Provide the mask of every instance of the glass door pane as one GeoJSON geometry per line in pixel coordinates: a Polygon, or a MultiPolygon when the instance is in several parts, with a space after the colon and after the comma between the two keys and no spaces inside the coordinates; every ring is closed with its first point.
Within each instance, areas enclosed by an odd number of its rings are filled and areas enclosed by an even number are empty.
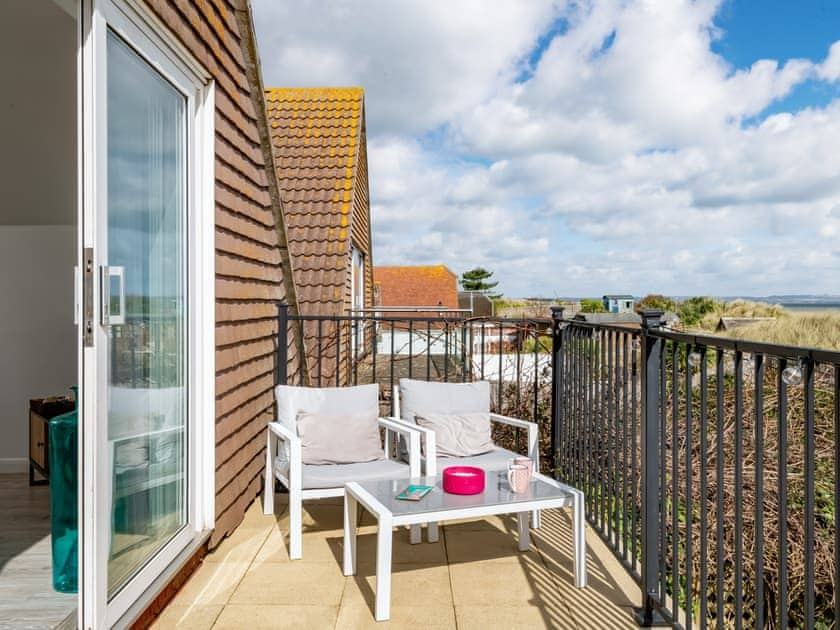
{"type": "Polygon", "coordinates": [[[108,321],[108,438],[111,480],[101,480],[110,489],[111,535],[108,562],[108,595],[112,596],[187,523],[187,370],[186,202],[186,98],[112,31],[107,34],[107,264],[110,272],[104,275],[102,287],[107,289],[108,321]]]}

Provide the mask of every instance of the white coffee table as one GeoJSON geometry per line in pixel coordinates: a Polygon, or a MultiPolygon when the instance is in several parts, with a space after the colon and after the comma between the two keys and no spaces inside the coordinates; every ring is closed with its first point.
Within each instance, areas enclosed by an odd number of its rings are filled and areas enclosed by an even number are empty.
{"type": "MultiPolygon", "coordinates": [[[[378,526],[377,542],[375,618],[378,622],[389,619],[393,528],[454,519],[478,519],[486,516],[516,513],[518,517],[519,551],[527,551],[530,546],[529,515],[533,510],[572,507],[574,545],[575,587],[586,586],[585,554],[584,505],[582,492],[543,475],[536,475],[527,493],[517,494],[510,490],[505,471],[487,471],[484,493],[469,496],[448,494],[442,491],[440,478],[426,478],[346,483],[345,488],[344,517],[344,576],[356,574],[357,536],[357,512],[359,503],[376,518],[378,526]],[[435,489],[418,502],[399,500],[393,498],[410,483],[433,485],[435,489]]],[[[419,542],[419,537],[412,536],[412,543],[419,542]]]]}

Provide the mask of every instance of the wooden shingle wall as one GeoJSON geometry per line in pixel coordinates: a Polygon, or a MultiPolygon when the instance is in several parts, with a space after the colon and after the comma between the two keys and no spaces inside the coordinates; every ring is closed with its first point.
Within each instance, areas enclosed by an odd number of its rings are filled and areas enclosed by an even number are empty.
{"type": "MultiPolygon", "coordinates": [[[[247,507],[260,491],[264,462],[265,426],[273,417],[277,301],[294,302],[282,215],[274,174],[269,145],[261,81],[254,49],[250,10],[245,0],[148,0],[153,11],[215,79],[215,91],[216,349],[216,528],[210,544],[214,546],[240,523],[247,507]]],[[[294,339],[290,339],[290,374],[294,377],[300,365],[294,339]]]]}

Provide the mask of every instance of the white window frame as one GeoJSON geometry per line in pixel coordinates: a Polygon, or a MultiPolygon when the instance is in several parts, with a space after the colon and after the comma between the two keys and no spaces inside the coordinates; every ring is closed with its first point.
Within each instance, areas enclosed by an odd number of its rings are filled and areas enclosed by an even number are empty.
{"type": "Polygon", "coordinates": [[[365,255],[356,245],[351,245],[351,310],[355,314],[358,309],[364,309],[365,305],[364,301],[365,297],[365,255]],[[356,294],[356,273],[357,263],[360,270],[361,270],[360,295],[356,294]],[[357,305],[357,299],[362,300],[357,305]]]}
{"type": "MultiPolygon", "coordinates": [[[[80,181],[80,266],[83,248],[94,248],[94,269],[98,269],[104,254],[97,245],[96,233],[102,229],[102,202],[107,196],[107,148],[102,130],[107,121],[106,58],[106,36],[109,29],[118,35],[163,76],[185,94],[187,105],[187,216],[188,352],[187,524],[108,601],[107,568],[110,536],[108,493],[101,480],[110,479],[107,437],[104,399],[97,382],[97,365],[102,366],[103,334],[98,328],[93,348],[83,348],[80,326],[80,374],[82,378],[82,429],[80,433],[80,586],[79,627],[95,628],[126,624],[141,611],[205,539],[215,519],[215,213],[214,84],[210,75],[143,4],[135,0],[82,0],[80,43],[79,137],[80,181]]],[[[99,322],[98,299],[93,299],[94,322],[99,322]]]]}

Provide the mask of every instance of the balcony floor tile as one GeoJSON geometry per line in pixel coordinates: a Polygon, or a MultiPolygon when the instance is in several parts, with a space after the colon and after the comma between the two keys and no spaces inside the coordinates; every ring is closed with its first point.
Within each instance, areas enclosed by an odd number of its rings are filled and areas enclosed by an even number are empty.
{"type": "Polygon", "coordinates": [[[544,512],[542,528],[532,532],[532,548],[524,553],[517,550],[516,518],[504,516],[442,525],[439,543],[425,543],[410,545],[405,527],[394,531],[391,621],[377,624],[374,617],[376,527],[363,517],[358,540],[358,575],[349,578],[342,575],[343,536],[341,500],[334,499],[304,504],[303,560],[288,560],[288,522],[285,496],[278,495],[275,516],[263,516],[259,501],[254,502],[243,525],[210,554],[156,621],[154,628],[192,627],[197,628],[412,628],[448,629],[525,628],[632,628],[632,605],[640,599],[639,589],[600,539],[592,531],[587,531],[588,588],[578,589],[573,586],[572,531],[567,513],[544,512]]]}

